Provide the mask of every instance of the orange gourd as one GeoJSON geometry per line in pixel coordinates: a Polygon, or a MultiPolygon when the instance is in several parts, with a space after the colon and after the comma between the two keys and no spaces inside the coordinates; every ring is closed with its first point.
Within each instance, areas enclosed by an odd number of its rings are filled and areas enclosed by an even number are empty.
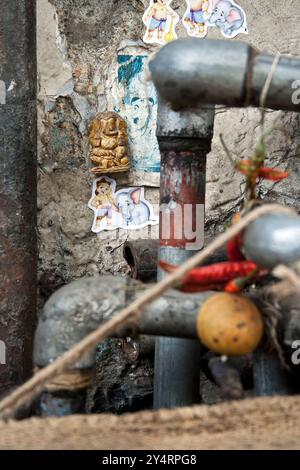
{"type": "Polygon", "coordinates": [[[199,312],[197,319],[197,329],[198,335],[202,343],[211,350],[222,355],[237,356],[247,355],[255,350],[259,344],[262,338],[264,330],[264,323],[261,315],[254,303],[250,300],[243,296],[221,293],[213,296],[205,302],[199,312]]]}

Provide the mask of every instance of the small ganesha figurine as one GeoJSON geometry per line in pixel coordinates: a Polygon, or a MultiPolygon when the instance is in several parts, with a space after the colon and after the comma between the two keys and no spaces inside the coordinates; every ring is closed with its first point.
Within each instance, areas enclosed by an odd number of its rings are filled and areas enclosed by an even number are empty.
{"type": "Polygon", "coordinates": [[[128,171],[129,169],[129,149],[128,142],[127,125],[124,119],[114,112],[104,112],[97,115],[90,125],[89,137],[91,148],[90,158],[92,163],[96,166],[91,169],[91,173],[96,174],[104,174],[128,171]]]}

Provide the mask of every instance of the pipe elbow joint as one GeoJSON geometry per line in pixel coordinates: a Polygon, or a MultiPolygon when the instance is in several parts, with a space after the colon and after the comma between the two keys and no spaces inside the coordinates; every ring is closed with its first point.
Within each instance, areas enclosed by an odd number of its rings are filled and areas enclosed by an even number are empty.
{"type": "MultiPolygon", "coordinates": [[[[34,340],[34,351],[33,355],[34,363],[37,367],[42,368],[53,362],[63,354],[74,346],[86,336],[112,317],[114,313],[124,307],[125,303],[127,279],[121,277],[109,276],[94,276],[75,281],[63,287],[53,294],[46,303],[39,319],[34,340]]],[[[93,367],[95,360],[95,352],[90,352],[76,364],[75,369],[87,369],[93,367]]]]}

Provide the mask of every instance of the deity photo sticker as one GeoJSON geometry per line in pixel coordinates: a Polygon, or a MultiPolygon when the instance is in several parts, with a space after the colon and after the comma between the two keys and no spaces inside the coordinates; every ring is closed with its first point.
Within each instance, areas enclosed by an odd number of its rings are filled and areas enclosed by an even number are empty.
{"type": "Polygon", "coordinates": [[[160,219],[154,215],[154,211],[152,206],[144,197],[144,188],[126,188],[115,192],[116,188],[116,181],[106,176],[102,176],[94,181],[93,186],[92,196],[88,204],[89,208],[94,211],[94,219],[92,228],[92,232],[97,233],[106,230],[115,230],[119,228],[133,230],[142,228],[148,225],[157,225],[160,219]]]}
{"type": "Polygon", "coordinates": [[[175,29],[179,21],[179,16],[171,7],[172,0],[150,0],[150,4],[143,16],[143,22],[147,29],[143,39],[144,43],[152,44],[156,43],[162,45],[177,39],[177,35],[175,29]]]}
{"type": "Polygon", "coordinates": [[[244,34],[248,34],[247,20],[246,15],[242,7],[241,7],[232,0],[210,0],[211,10],[211,14],[208,21],[208,26],[214,27],[218,27],[220,29],[223,36],[230,39],[235,37],[240,33],[244,34]]]}
{"type": "Polygon", "coordinates": [[[187,5],[187,9],[183,17],[182,22],[186,29],[189,36],[194,37],[203,38],[207,35],[208,27],[208,22],[212,11],[211,4],[211,0],[186,0],[187,5]]]}

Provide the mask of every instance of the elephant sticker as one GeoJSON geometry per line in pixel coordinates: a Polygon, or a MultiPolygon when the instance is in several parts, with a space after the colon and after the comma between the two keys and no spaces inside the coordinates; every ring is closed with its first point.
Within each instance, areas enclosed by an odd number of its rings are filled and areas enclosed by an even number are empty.
{"type": "Polygon", "coordinates": [[[232,0],[211,0],[211,13],[210,17],[208,21],[208,26],[214,27],[218,27],[222,33],[225,38],[232,38],[236,37],[239,33],[248,34],[248,31],[246,15],[243,9],[232,0]]]}
{"type": "Polygon", "coordinates": [[[204,38],[207,34],[209,27],[218,27],[225,38],[233,38],[241,33],[248,34],[246,14],[242,8],[232,0],[186,0],[187,5],[187,9],[183,17],[182,21],[187,31],[188,35],[193,37],[204,38]]]}

